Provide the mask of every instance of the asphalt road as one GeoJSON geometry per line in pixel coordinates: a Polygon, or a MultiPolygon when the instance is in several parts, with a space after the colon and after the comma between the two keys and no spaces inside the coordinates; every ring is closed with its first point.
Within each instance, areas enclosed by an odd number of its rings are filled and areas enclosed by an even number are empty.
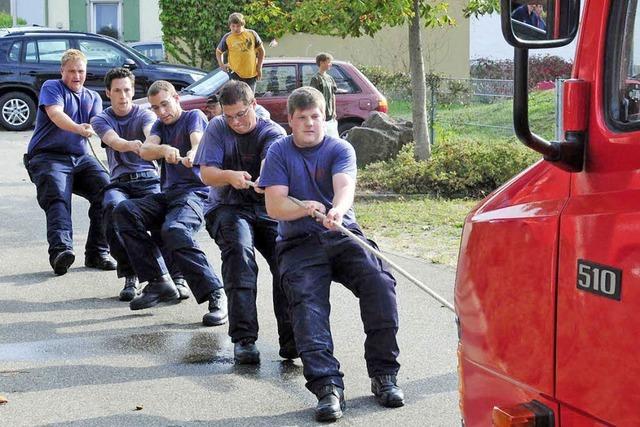
{"type": "MultiPolygon", "coordinates": [[[[204,328],[200,322],[207,305],[199,306],[191,299],[175,305],[134,312],[116,298],[122,284],[115,273],[84,269],[83,249],[88,225],[86,200],[76,197],[73,207],[76,261],[65,276],[55,277],[48,265],[44,215],[35,200],[35,190],[20,162],[31,132],[13,133],[0,131],[0,394],[9,401],[0,406],[0,426],[138,426],[142,425],[279,426],[313,425],[314,396],[305,389],[300,361],[286,362],[279,359],[275,322],[272,312],[269,271],[261,259],[258,304],[261,332],[257,343],[262,355],[260,366],[235,366],[226,327],[204,328]]],[[[455,316],[405,279],[397,274],[401,326],[399,334],[401,372],[398,379],[406,394],[406,406],[398,409],[379,408],[371,394],[363,357],[364,337],[356,298],[337,283],[332,290],[332,328],[336,353],[345,374],[347,411],[338,424],[376,426],[460,426],[457,396],[455,316]]],[[[404,268],[452,302],[454,270],[402,257],[393,257],[404,268]]],[[[220,272],[220,252],[204,230],[197,236],[216,269],[220,272]]]]}

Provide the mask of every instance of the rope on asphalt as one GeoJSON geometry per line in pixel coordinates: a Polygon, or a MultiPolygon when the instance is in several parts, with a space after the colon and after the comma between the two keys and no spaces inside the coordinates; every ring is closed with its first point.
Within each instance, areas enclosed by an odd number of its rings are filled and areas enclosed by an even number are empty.
{"type": "MultiPolygon", "coordinates": [[[[378,250],[362,240],[352,232],[341,224],[334,221],[331,221],[337,229],[346,235],[364,249],[383,261],[387,263],[395,270],[402,275],[419,288],[436,300],[446,308],[455,313],[455,309],[453,305],[441,296],[394,262],[378,250]]],[[[306,209],[306,205],[301,201],[291,196],[287,198],[297,205],[306,209]]],[[[317,210],[316,210],[312,213],[314,218],[318,218],[324,221],[327,216],[317,210]]],[[[247,181],[248,185],[255,187],[255,183],[251,181],[247,181]]]]}
{"type": "MultiPolygon", "coordinates": [[[[107,167],[101,160],[98,156],[91,142],[91,137],[85,137],[86,140],[93,154],[93,155],[104,170],[108,173],[110,173],[109,169],[107,167]]],[[[93,133],[92,134],[91,136],[96,136],[97,138],[97,134],[93,133]]]]}

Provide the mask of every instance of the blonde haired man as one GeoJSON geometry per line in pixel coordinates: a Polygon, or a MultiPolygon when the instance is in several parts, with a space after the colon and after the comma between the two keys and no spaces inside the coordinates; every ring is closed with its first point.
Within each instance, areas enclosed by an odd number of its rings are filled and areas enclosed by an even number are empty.
{"type": "Polygon", "coordinates": [[[102,110],[102,101],[97,93],[84,87],[87,59],[80,50],[68,49],[61,58],[61,79],[45,81],[41,89],[35,128],[25,156],[25,165],[32,181],[36,186],[38,203],[45,212],[47,223],[47,238],[49,246],[49,261],[56,275],[64,275],[76,258],[73,249],[71,211],[71,193],[82,196],[90,202],[89,214],[90,224],[85,250],[85,266],[106,270],[114,270],[117,264],[110,256],[102,222],[101,191],[109,182],[109,177],[95,158],[89,154],[88,137],[94,133],[89,121],[102,110]]]}

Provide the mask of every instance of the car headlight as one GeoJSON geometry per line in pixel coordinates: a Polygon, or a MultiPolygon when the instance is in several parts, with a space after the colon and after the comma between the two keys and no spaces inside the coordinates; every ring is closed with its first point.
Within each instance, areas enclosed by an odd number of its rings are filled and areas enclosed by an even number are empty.
{"type": "Polygon", "coordinates": [[[189,73],[189,74],[194,81],[195,83],[207,74],[197,73],[189,73]]]}

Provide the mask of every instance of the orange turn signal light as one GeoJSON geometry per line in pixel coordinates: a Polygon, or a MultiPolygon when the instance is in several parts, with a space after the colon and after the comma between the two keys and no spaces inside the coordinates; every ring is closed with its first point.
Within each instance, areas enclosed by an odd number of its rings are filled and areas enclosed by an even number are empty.
{"type": "Polygon", "coordinates": [[[386,98],[383,98],[378,101],[378,105],[376,109],[376,110],[380,112],[387,113],[388,111],[388,104],[386,98]]]}
{"type": "Polygon", "coordinates": [[[530,402],[507,407],[494,407],[492,413],[492,423],[494,427],[554,427],[554,422],[553,411],[541,403],[535,400],[530,402]]]}

